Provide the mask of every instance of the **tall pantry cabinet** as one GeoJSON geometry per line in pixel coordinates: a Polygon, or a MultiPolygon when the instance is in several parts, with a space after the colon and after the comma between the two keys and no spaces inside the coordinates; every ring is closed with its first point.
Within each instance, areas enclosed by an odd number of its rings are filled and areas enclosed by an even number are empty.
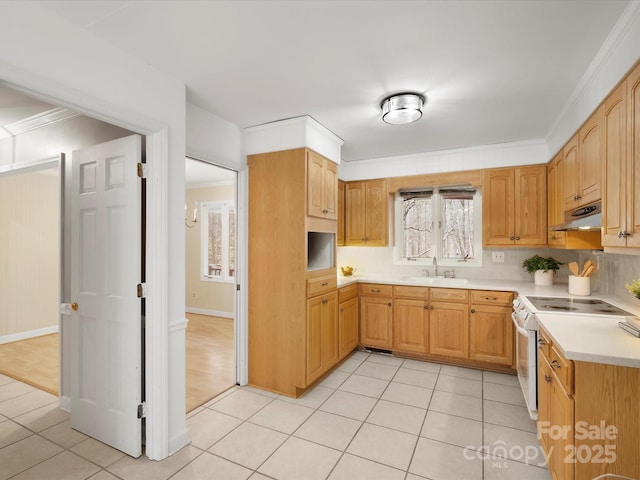
{"type": "Polygon", "coordinates": [[[298,396],[317,379],[338,361],[338,303],[335,260],[337,223],[335,219],[338,185],[335,164],[307,147],[248,156],[249,176],[249,384],[289,396],[298,396]],[[311,257],[319,253],[319,262],[311,257]]]}

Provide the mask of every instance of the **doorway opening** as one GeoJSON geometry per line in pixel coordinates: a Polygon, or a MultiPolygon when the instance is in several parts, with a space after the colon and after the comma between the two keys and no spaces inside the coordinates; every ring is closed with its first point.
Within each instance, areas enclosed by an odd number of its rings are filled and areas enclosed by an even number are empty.
{"type": "Polygon", "coordinates": [[[0,373],[57,396],[60,392],[59,299],[61,285],[60,281],[61,157],[40,161],[26,168],[14,169],[0,173],[0,243],[3,247],[0,257],[0,373]]]}
{"type": "Polygon", "coordinates": [[[237,251],[237,172],[202,161],[186,157],[185,162],[185,314],[188,321],[186,332],[186,411],[189,412],[209,401],[236,384],[235,346],[237,251]]]}

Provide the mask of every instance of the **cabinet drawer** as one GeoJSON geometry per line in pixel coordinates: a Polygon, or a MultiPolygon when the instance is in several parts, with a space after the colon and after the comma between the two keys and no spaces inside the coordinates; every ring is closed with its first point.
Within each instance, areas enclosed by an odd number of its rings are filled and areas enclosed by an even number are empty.
{"type": "Polygon", "coordinates": [[[393,286],[384,284],[360,284],[360,295],[375,296],[380,296],[391,297],[393,293],[393,286]]]}
{"type": "Polygon", "coordinates": [[[336,289],[337,285],[337,279],[336,275],[328,275],[330,276],[325,276],[307,280],[307,297],[312,297],[319,294],[325,293],[331,290],[336,289]]]}
{"type": "Polygon", "coordinates": [[[483,304],[505,306],[511,306],[513,296],[512,292],[493,291],[473,290],[470,292],[471,298],[471,303],[478,304],[483,304]]]}
{"type": "Polygon", "coordinates": [[[393,293],[394,297],[414,298],[419,299],[428,299],[429,287],[405,286],[395,285],[393,288],[393,293]]]}
{"type": "Polygon", "coordinates": [[[469,291],[461,289],[437,288],[432,288],[428,291],[430,291],[429,298],[432,300],[442,300],[452,302],[467,302],[469,298],[469,291]]]}
{"type": "Polygon", "coordinates": [[[565,391],[569,394],[573,394],[573,362],[565,358],[563,354],[558,351],[555,346],[551,345],[550,363],[549,363],[553,372],[564,387],[565,391]]]}
{"type": "Polygon", "coordinates": [[[355,283],[348,286],[339,288],[338,292],[339,296],[339,303],[342,303],[352,298],[358,297],[358,285],[359,284],[355,283]]]}
{"type": "Polygon", "coordinates": [[[538,352],[542,354],[546,357],[547,361],[550,361],[551,351],[551,346],[552,342],[550,338],[546,332],[541,328],[539,328],[538,333],[538,352]]]}

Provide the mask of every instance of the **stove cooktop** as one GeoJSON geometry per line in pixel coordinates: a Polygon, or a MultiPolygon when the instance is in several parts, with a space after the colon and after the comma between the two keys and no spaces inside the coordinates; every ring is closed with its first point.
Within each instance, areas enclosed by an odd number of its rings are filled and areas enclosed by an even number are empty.
{"type": "Polygon", "coordinates": [[[634,316],[633,314],[617,307],[605,301],[597,299],[556,297],[543,297],[527,296],[527,298],[539,312],[574,313],[580,313],[592,315],[606,315],[629,316],[634,316]]]}

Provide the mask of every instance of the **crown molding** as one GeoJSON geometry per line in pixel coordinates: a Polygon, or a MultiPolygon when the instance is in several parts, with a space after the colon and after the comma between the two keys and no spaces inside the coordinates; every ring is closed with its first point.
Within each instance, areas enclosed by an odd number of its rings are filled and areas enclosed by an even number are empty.
{"type": "Polygon", "coordinates": [[[48,126],[52,124],[79,116],[80,114],[62,107],[55,108],[13,123],[0,128],[0,139],[10,137],[14,137],[28,132],[34,130],[48,126]]]}

